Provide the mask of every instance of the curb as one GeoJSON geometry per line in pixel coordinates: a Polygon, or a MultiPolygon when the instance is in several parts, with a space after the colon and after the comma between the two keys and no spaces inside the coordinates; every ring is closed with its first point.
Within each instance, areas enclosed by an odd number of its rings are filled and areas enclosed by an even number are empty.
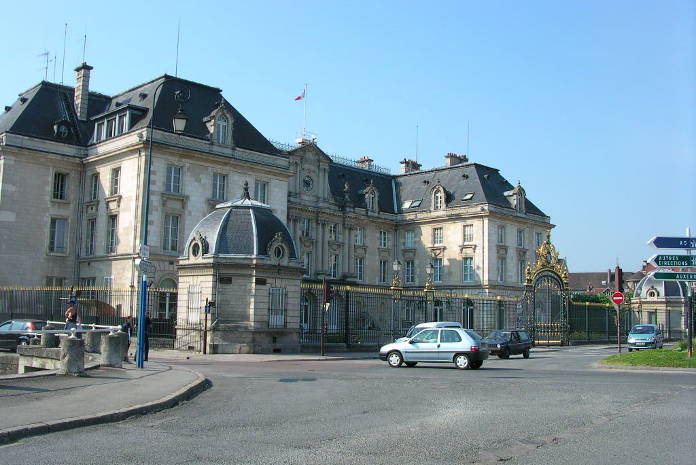
{"type": "Polygon", "coordinates": [[[621,365],[615,365],[603,364],[596,362],[591,365],[592,368],[610,370],[633,371],[637,371],[659,373],[673,373],[692,374],[696,374],[696,369],[677,367],[663,367],[643,366],[621,365]]]}
{"type": "Polygon", "coordinates": [[[0,445],[11,443],[26,437],[50,433],[87,426],[121,421],[133,416],[153,413],[173,407],[180,403],[191,399],[212,386],[212,382],[199,373],[195,372],[197,379],[193,382],[177,391],[158,400],[121,409],[100,413],[90,416],[76,417],[52,421],[19,426],[0,430],[0,445]]]}

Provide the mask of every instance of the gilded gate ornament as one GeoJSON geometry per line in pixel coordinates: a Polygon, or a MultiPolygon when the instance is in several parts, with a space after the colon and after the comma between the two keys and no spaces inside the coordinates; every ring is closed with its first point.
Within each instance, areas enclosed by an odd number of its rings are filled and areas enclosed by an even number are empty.
{"type": "Polygon", "coordinates": [[[564,288],[568,288],[569,282],[568,270],[565,261],[560,259],[555,247],[551,242],[550,237],[550,231],[547,231],[546,239],[537,250],[538,260],[532,265],[528,265],[525,272],[525,285],[532,286],[537,276],[544,271],[551,271],[561,278],[564,288]]]}

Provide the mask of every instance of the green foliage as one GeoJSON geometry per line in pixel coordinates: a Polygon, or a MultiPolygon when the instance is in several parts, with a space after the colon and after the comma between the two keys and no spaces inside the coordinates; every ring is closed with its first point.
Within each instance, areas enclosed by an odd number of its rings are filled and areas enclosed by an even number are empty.
{"type": "Polygon", "coordinates": [[[603,294],[574,294],[571,298],[572,302],[585,303],[583,302],[596,303],[603,303],[610,304],[611,302],[610,296],[603,294]]]}
{"type": "Polygon", "coordinates": [[[677,352],[672,350],[662,349],[654,349],[650,350],[645,350],[613,355],[602,360],[601,363],[609,365],[628,366],[674,367],[685,368],[696,368],[696,357],[689,359],[686,352],[677,352]]]}
{"type": "MultiPolygon", "coordinates": [[[[687,349],[687,340],[680,340],[675,346],[673,350],[678,351],[686,351],[687,349]]],[[[692,338],[692,348],[696,348],[696,338],[692,338]]]]}

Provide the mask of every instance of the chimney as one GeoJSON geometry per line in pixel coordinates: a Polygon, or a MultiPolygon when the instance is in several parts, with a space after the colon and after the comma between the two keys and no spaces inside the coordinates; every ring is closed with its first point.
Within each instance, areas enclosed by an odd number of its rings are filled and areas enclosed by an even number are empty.
{"type": "Polygon", "coordinates": [[[405,159],[400,162],[401,166],[401,173],[404,174],[415,172],[420,170],[421,166],[417,161],[409,159],[405,159]]]}
{"type": "Polygon", "coordinates": [[[614,291],[617,292],[623,292],[624,289],[623,284],[623,273],[621,268],[617,265],[615,269],[615,271],[614,278],[615,276],[614,291]]]}
{"type": "Polygon", "coordinates": [[[358,160],[358,165],[359,167],[364,169],[371,170],[372,168],[373,160],[367,156],[364,156],[358,160]]]}
{"type": "Polygon", "coordinates": [[[460,155],[453,153],[449,152],[445,157],[447,162],[447,166],[454,166],[459,164],[468,162],[468,158],[464,155],[460,155]]]}
{"type": "Polygon", "coordinates": [[[89,85],[90,72],[93,68],[84,62],[74,70],[78,73],[77,74],[74,96],[74,101],[76,113],[79,120],[87,120],[89,85]]]}

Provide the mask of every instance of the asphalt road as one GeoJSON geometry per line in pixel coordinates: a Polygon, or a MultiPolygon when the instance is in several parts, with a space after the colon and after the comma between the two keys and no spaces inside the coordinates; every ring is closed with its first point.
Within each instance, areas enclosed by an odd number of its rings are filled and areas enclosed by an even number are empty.
{"type": "Polygon", "coordinates": [[[189,402],[170,410],[117,423],[34,437],[0,448],[1,464],[402,464],[617,464],[636,465],[662,463],[692,465],[696,464],[696,373],[602,370],[591,368],[591,364],[611,352],[605,349],[582,347],[567,350],[533,353],[531,359],[488,360],[481,370],[458,370],[447,364],[393,369],[378,360],[268,362],[257,363],[243,362],[185,361],[175,362],[206,374],[213,382],[213,388],[189,402]]]}

